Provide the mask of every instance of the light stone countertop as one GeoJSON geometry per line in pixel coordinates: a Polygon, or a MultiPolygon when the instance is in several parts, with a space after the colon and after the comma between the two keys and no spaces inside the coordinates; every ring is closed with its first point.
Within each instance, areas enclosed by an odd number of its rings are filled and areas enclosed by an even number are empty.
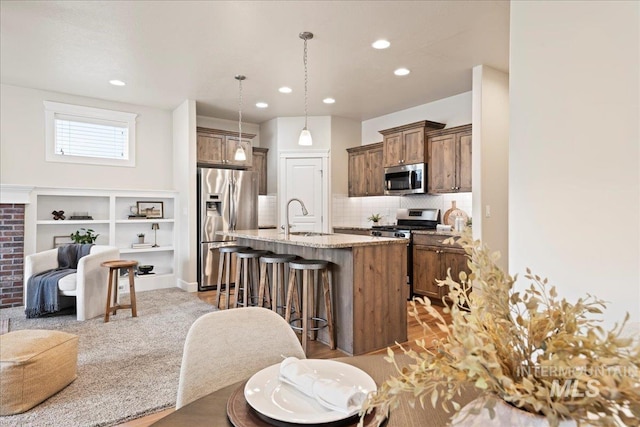
{"type": "Polygon", "coordinates": [[[401,244],[406,245],[409,239],[399,238],[391,238],[368,236],[349,234],[327,234],[319,236],[308,236],[291,234],[286,238],[283,231],[275,229],[260,229],[258,230],[240,230],[225,232],[217,232],[221,235],[276,243],[280,243],[317,248],[344,248],[362,246],[373,246],[378,245],[401,244]]]}

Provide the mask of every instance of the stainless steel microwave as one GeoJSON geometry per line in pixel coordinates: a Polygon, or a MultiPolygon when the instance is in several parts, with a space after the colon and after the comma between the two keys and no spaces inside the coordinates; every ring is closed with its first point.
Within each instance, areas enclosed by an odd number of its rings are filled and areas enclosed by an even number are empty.
{"type": "Polygon", "coordinates": [[[388,167],[384,169],[384,195],[398,195],[426,193],[427,189],[427,163],[416,164],[388,167]]]}

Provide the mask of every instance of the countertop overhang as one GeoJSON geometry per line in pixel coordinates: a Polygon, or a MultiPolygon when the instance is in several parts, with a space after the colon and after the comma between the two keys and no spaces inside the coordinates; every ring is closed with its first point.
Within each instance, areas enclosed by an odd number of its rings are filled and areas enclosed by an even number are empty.
{"type": "Polygon", "coordinates": [[[317,248],[347,248],[351,247],[400,244],[407,245],[408,239],[344,234],[330,234],[318,236],[290,235],[286,238],[283,231],[275,229],[255,229],[253,230],[239,230],[224,232],[218,232],[218,234],[231,237],[258,240],[276,243],[280,243],[317,248]]]}

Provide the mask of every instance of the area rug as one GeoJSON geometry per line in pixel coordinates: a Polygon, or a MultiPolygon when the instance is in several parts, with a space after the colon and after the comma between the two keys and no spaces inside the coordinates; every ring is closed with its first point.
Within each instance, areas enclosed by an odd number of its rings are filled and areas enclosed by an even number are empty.
{"type": "Polygon", "coordinates": [[[0,310],[0,319],[10,319],[9,331],[24,329],[51,329],[79,335],[78,376],[69,386],[36,407],[22,414],[0,417],[0,426],[111,426],[162,410],[175,405],[183,346],[189,327],[198,317],[215,310],[212,306],[200,300],[196,295],[174,288],[136,293],[138,317],[132,319],[130,310],[121,310],[105,324],[101,317],[78,323],[74,315],[34,319],[25,319],[24,306],[0,310]]]}

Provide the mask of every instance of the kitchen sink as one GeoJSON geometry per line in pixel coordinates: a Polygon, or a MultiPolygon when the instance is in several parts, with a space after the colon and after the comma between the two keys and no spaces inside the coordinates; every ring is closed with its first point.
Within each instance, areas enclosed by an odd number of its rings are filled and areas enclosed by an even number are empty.
{"type": "Polygon", "coordinates": [[[298,232],[290,232],[289,234],[291,235],[308,237],[323,236],[328,236],[333,234],[329,233],[313,232],[308,232],[300,231],[298,232]]]}

